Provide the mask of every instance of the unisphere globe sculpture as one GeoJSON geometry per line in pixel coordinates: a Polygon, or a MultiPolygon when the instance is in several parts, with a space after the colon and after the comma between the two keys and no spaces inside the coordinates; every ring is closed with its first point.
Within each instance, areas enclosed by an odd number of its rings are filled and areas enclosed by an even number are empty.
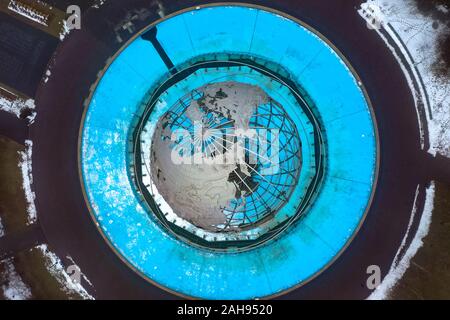
{"type": "Polygon", "coordinates": [[[185,96],[172,106],[158,122],[151,144],[151,174],[157,190],[179,217],[205,230],[217,232],[231,232],[253,227],[260,222],[274,217],[290,196],[298,180],[301,164],[301,142],[295,125],[279,103],[275,101],[257,86],[236,82],[221,82],[206,85],[185,96]]]}

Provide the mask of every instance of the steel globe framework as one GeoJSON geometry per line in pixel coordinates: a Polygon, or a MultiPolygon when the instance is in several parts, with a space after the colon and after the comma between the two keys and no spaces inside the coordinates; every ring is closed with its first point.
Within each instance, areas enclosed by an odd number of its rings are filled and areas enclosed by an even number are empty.
{"type": "Polygon", "coordinates": [[[319,189],[324,173],[326,150],[320,122],[314,111],[314,105],[285,76],[287,72],[277,64],[243,55],[221,55],[220,61],[215,54],[196,58],[167,83],[162,83],[159,90],[161,97],[153,94],[137,118],[137,125],[132,137],[133,162],[139,165],[130,167],[138,190],[161,224],[175,236],[190,244],[213,250],[240,251],[252,248],[274,238],[302,215],[319,189]],[[285,110],[282,104],[265,92],[263,88],[272,88],[276,87],[279,95],[284,95],[290,105],[302,110],[302,121],[308,128],[309,148],[315,150],[308,155],[310,162],[302,168],[302,142],[298,127],[285,110]],[[176,99],[173,105],[162,108],[158,104],[162,97],[173,95],[171,88],[178,87],[182,83],[198,83],[203,82],[202,87],[196,87],[176,99]],[[300,198],[291,197],[299,182],[301,169],[306,172],[300,198]],[[297,210],[293,212],[278,214],[288,201],[295,202],[297,210]],[[195,163],[196,153],[200,154],[200,163],[195,163]],[[204,81],[206,73],[211,77],[204,81]],[[174,161],[173,154],[180,159],[174,161]]]}

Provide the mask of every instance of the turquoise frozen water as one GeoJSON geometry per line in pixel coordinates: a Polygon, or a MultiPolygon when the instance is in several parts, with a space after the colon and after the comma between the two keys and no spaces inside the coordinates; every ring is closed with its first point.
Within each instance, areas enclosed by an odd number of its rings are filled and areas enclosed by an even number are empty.
{"type": "MultiPolygon", "coordinates": [[[[99,227],[119,253],[145,277],[167,288],[185,295],[211,299],[242,299],[268,296],[287,290],[308,280],[329,264],[348,242],[360,225],[369,202],[375,178],[377,148],[374,125],[368,103],[359,84],[348,67],[329,45],[308,29],[285,17],[259,9],[236,6],[219,6],[184,12],[159,23],[157,38],[176,67],[197,56],[214,53],[237,53],[250,54],[280,64],[290,72],[292,79],[306,90],[320,112],[327,143],[327,160],[326,175],[319,195],[305,217],[292,226],[278,238],[252,250],[240,253],[221,253],[199,249],[177,240],[165,232],[140,203],[129,175],[127,151],[132,118],[150,89],[170,76],[167,68],[150,42],[138,37],[120,53],[106,71],[96,88],[87,111],[82,132],[81,161],[84,184],[90,205],[99,227]]],[[[178,88],[170,95],[161,97],[161,102],[170,106],[172,100],[186,93],[184,88],[193,88],[210,79],[192,77],[185,85],[178,88]]],[[[304,128],[305,124],[294,104],[274,89],[266,88],[271,94],[280,96],[287,111],[299,127],[304,128]]],[[[303,144],[304,165],[308,165],[312,150],[305,131],[299,130],[303,144]]]]}

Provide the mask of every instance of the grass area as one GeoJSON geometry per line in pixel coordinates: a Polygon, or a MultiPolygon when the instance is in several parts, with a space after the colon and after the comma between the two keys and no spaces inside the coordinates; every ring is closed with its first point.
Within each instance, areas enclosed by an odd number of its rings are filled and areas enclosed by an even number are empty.
{"type": "Polygon", "coordinates": [[[425,237],[423,246],[412,260],[411,265],[406,272],[404,276],[393,291],[392,298],[397,299],[450,299],[450,208],[450,186],[436,182],[436,186],[435,202],[429,234],[425,237]]]}
{"type": "MultiPolygon", "coordinates": [[[[69,299],[74,300],[78,300],[82,298],[79,295],[73,292],[66,291],[56,278],[47,268],[49,261],[47,257],[38,248],[33,248],[33,249],[17,253],[11,260],[14,266],[16,272],[29,289],[31,292],[32,299],[39,300],[65,300],[69,299]]],[[[3,290],[1,290],[1,285],[7,280],[7,275],[5,274],[6,268],[4,263],[0,262],[0,300],[4,300],[3,290]]]]}
{"type": "Polygon", "coordinates": [[[59,39],[59,35],[62,30],[62,21],[67,17],[65,12],[53,6],[48,5],[44,2],[40,2],[33,0],[20,0],[20,3],[34,9],[41,14],[49,15],[49,19],[46,26],[35,22],[16,13],[8,9],[9,0],[0,0],[0,10],[33,27],[49,34],[59,39]]]}
{"type": "MultiPolygon", "coordinates": [[[[21,172],[18,166],[20,158],[19,151],[24,151],[24,146],[4,137],[0,136],[0,214],[6,234],[17,232],[26,227],[27,219],[26,202],[24,192],[22,188],[22,177],[21,172]]],[[[47,259],[40,250],[36,249],[20,252],[14,256],[13,260],[16,271],[31,290],[34,299],[80,299],[78,295],[66,293],[57,280],[46,268],[47,259]]],[[[5,267],[3,263],[0,263],[0,284],[3,282],[5,267]]],[[[3,293],[0,287],[0,300],[4,299],[3,293]]]]}
{"type": "Polygon", "coordinates": [[[0,215],[2,219],[2,223],[7,233],[14,232],[24,228],[27,222],[27,206],[23,189],[22,188],[22,176],[18,165],[20,158],[19,151],[24,151],[24,146],[21,145],[9,139],[0,136],[0,215]]]}
{"type": "Polygon", "coordinates": [[[60,284],[54,276],[50,274],[46,267],[47,259],[39,249],[35,248],[31,250],[18,253],[14,258],[14,263],[16,270],[21,276],[23,280],[31,289],[32,295],[34,299],[49,300],[47,299],[56,300],[80,299],[79,295],[72,293],[67,293],[62,289],[60,284]]]}

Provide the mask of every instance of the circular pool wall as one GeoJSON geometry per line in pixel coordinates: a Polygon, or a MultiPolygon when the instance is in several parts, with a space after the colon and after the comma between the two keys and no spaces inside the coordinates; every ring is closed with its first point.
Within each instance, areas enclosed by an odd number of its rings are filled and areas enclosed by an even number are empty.
{"type": "Polygon", "coordinates": [[[80,134],[80,171],[86,200],[95,223],[111,247],[123,261],[150,282],[182,296],[212,299],[251,299],[277,295],[308,282],[330,265],[348,245],[363,222],[371,203],[378,171],[378,144],[376,126],[369,100],[359,79],[348,63],[327,40],[309,27],[289,16],[264,8],[239,5],[213,5],[190,9],[168,16],[143,30],[115,55],[97,83],[86,108],[80,134]],[[153,118],[147,117],[153,125],[179,99],[202,85],[227,81],[245,81],[263,86],[267,93],[282,104],[286,112],[296,125],[301,142],[301,170],[296,188],[276,215],[280,217],[296,216],[301,202],[317,172],[317,154],[321,154],[322,175],[309,202],[302,209],[302,214],[274,237],[247,250],[212,250],[181,239],[164,226],[137,186],[136,165],[133,155],[133,133],[148,106],[149,98],[165,83],[172,82],[158,97],[157,106],[152,110],[153,118]],[[209,67],[180,82],[173,76],[195,63],[209,59],[228,61],[235,56],[249,57],[253,61],[267,61],[266,67],[278,74],[295,86],[319,123],[318,133],[293,94],[276,80],[267,80],[263,77],[248,78],[254,71],[243,66],[237,71],[233,68],[209,67]],[[315,137],[321,135],[319,152],[315,137]]]}

